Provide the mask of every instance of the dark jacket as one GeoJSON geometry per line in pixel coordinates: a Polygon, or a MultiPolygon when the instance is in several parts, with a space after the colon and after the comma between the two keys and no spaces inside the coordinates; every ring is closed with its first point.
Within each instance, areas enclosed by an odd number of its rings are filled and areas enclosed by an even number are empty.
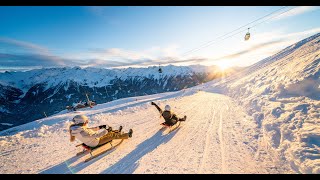
{"type": "Polygon", "coordinates": [[[165,124],[170,125],[174,125],[178,120],[179,119],[176,114],[171,111],[165,111],[167,110],[163,111],[158,105],[155,104],[156,109],[157,108],[161,115],[165,120],[165,124]]]}

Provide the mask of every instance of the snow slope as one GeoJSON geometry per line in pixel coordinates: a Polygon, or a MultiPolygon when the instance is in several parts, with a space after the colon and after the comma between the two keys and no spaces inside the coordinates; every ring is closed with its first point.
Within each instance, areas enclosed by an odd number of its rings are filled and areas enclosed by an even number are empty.
{"type": "MultiPolygon", "coordinates": [[[[87,101],[85,94],[92,100],[99,104],[122,98],[143,95],[180,90],[187,87],[191,87],[210,80],[220,77],[222,73],[214,66],[177,66],[169,65],[167,66],[161,66],[163,72],[159,74],[157,66],[145,68],[109,69],[97,68],[79,68],[81,67],[49,68],[37,69],[24,72],[10,72],[0,73],[0,123],[10,123],[15,126],[30,122],[45,117],[44,114],[51,115],[55,114],[76,102],[82,101],[87,101]]],[[[10,127],[0,124],[0,131],[10,127]]]]}
{"type": "Polygon", "coordinates": [[[208,89],[216,89],[210,92],[220,92],[234,98],[238,104],[244,107],[248,115],[252,116],[260,129],[260,141],[262,149],[267,149],[274,159],[282,166],[289,168],[298,173],[320,173],[320,87],[320,33],[312,36],[290,46],[276,54],[250,67],[246,71],[241,72],[234,76],[207,84],[208,89]]]}
{"type": "Polygon", "coordinates": [[[266,161],[259,160],[255,155],[257,139],[251,134],[256,134],[256,127],[251,118],[245,114],[243,109],[235,104],[232,99],[223,95],[199,91],[196,87],[181,91],[123,99],[95,106],[94,108],[72,113],[61,112],[60,114],[6,130],[2,132],[0,138],[1,148],[0,161],[5,163],[0,164],[0,173],[134,173],[260,173],[277,172],[273,166],[266,161]],[[91,161],[83,164],[84,157],[75,157],[75,153],[82,150],[74,146],[78,143],[70,143],[67,129],[70,119],[77,114],[87,114],[92,120],[88,126],[95,126],[106,123],[116,128],[120,125],[124,125],[124,132],[130,128],[134,130],[133,138],[127,140],[118,148],[91,161]],[[180,115],[186,114],[189,118],[178,129],[167,135],[168,130],[160,130],[160,123],[164,121],[159,118],[159,114],[155,107],[150,105],[151,101],[158,102],[161,108],[166,104],[171,104],[175,112],[180,115]]]}

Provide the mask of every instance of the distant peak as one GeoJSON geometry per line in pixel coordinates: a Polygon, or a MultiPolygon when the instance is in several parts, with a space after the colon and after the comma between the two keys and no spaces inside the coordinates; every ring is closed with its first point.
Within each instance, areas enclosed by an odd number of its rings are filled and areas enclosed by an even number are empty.
{"type": "Polygon", "coordinates": [[[80,70],[82,69],[80,66],[76,66],[71,69],[80,70]]]}

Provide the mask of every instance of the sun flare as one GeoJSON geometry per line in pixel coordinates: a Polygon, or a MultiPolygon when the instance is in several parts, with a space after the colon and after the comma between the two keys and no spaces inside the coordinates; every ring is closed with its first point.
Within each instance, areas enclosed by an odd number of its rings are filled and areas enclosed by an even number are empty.
{"type": "Polygon", "coordinates": [[[230,62],[225,61],[221,61],[217,63],[217,65],[221,70],[225,70],[232,66],[230,63],[230,62]]]}

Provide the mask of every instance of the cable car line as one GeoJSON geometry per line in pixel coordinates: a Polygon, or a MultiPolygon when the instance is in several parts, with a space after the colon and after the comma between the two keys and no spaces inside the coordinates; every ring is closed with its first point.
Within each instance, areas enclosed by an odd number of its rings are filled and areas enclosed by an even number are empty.
{"type": "MultiPolygon", "coordinates": [[[[192,52],[195,52],[212,45],[213,44],[219,42],[233,36],[238,34],[247,30],[248,29],[244,29],[244,30],[237,32],[220,40],[220,41],[218,41],[212,42],[215,40],[209,41],[212,43],[206,43],[207,45],[193,49],[192,52]]],[[[291,10],[297,7],[293,7],[293,8],[287,10],[281,13],[271,17],[271,18],[265,20],[257,24],[253,25],[250,27],[249,28],[255,27],[265,22],[266,22],[266,21],[278,16],[291,10]]],[[[242,26],[241,27],[236,29],[236,30],[230,31],[233,32],[237,30],[242,28],[242,27],[246,27],[244,26],[246,25],[242,26]]],[[[229,34],[231,33],[229,32],[222,36],[218,37],[219,38],[220,38],[229,34]]],[[[188,54],[186,53],[191,53],[191,50],[187,52],[182,54],[183,55],[188,54]]],[[[268,14],[268,16],[276,12],[275,10],[273,13],[268,14]]],[[[281,8],[281,9],[277,10],[278,11],[285,8],[281,8]]],[[[253,24],[251,23],[253,22],[249,23],[247,24],[253,24]]],[[[261,19],[263,18],[258,18],[261,19]]],[[[266,17],[265,15],[264,17],[266,17]]],[[[256,19],[255,21],[257,21],[256,19]]]]}
{"type": "MultiPolygon", "coordinates": [[[[248,30],[247,34],[246,33],[247,38],[244,39],[247,40],[251,37],[250,36],[249,29],[257,26],[271,19],[289,11],[297,7],[294,7],[292,8],[275,15],[276,16],[270,16],[272,17],[255,24],[252,23],[254,23],[271,15],[288,7],[289,6],[285,6],[281,8],[276,10],[253,21],[235,29],[223,35],[222,35],[199,46],[183,53],[182,52],[181,56],[184,56],[191,53],[196,52],[202,49],[212,45],[215,43],[216,43],[231,37],[247,30],[248,30]],[[252,24],[254,24],[246,29],[239,31],[237,31],[249,25],[252,24]],[[233,32],[237,32],[233,34],[232,35],[233,32]],[[230,34],[230,36],[226,36],[230,34]],[[219,41],[217,40],[220,39],[219,41]]],[[[123,51],[123,54],[126,55],[134,55],[134,53],[133,52],[129,52],[123,51]]],[[[162,70],[159,63],[159,67],[158,72],[162,74],[162,70]]],[[[121,55],[116,56],[109,56],[112,57],[119,57],[119,58],[123,57],[123,55],[119,56],[121,55]]],[[[168,60],[172,60],[176,62],[177,62],[175,59],[171,58],[167,58],[168,60]]]]}
{"type": "Polygon", "coordinates": [[[185,55],[189,53],[193,52],[193,51],[198,49],[202,47],[200,46],[203,46],[208,47],[204,45],[206,45],[216,40],[217,39],[221,38],[240,29],[244,27],[247,27],[248,25],[258,21],[279,11],[287,7],[288,6],[285,6],[268,14],[255,20],[240,27],[235,29],[235,30],[229,32],[223,35],[218,37],[213,40],[211,40],[203,44],[196,48],[190,50],[182,54],[183,55],[185,55]]]}
{"type": "MultiPolygon", "coordinates": [[[[216,40],[220,38],[221,38],[242,28],[247,26],[248,25],[258,21],[267,17],[279,11],[285,9],[283,8],[287,8],[287,6],[285,6],[268,14],[242,26],[236,29],[216,38],[213,40],[209,41],[198,47],[188,51],[182,54],[181,55],[181,56],[195,52],[212,45],[213,44],[221,41],[231,37],[247,30],[247,29],[242,30],[224,38],[219,41],[216,40]]],[[[289,11],[297,7],[293,7],[293,8],[287,10],[280,13],[281,14],[276,14],[275,16],[271,16],[271,18],[269,18],[254,25],[248,28],[248,32],[246,35],[247,38],[244,38],[248,40],[250,37],[249,29],[253,27],[255,27],[275,17],[280,16],[280,15],[289,11]]],[[[169,58],[167,59],[172,60],[176,62],[173,58],[169,58]]],[[[159,71],[160,73],[160,68],[159,71]]]]}

